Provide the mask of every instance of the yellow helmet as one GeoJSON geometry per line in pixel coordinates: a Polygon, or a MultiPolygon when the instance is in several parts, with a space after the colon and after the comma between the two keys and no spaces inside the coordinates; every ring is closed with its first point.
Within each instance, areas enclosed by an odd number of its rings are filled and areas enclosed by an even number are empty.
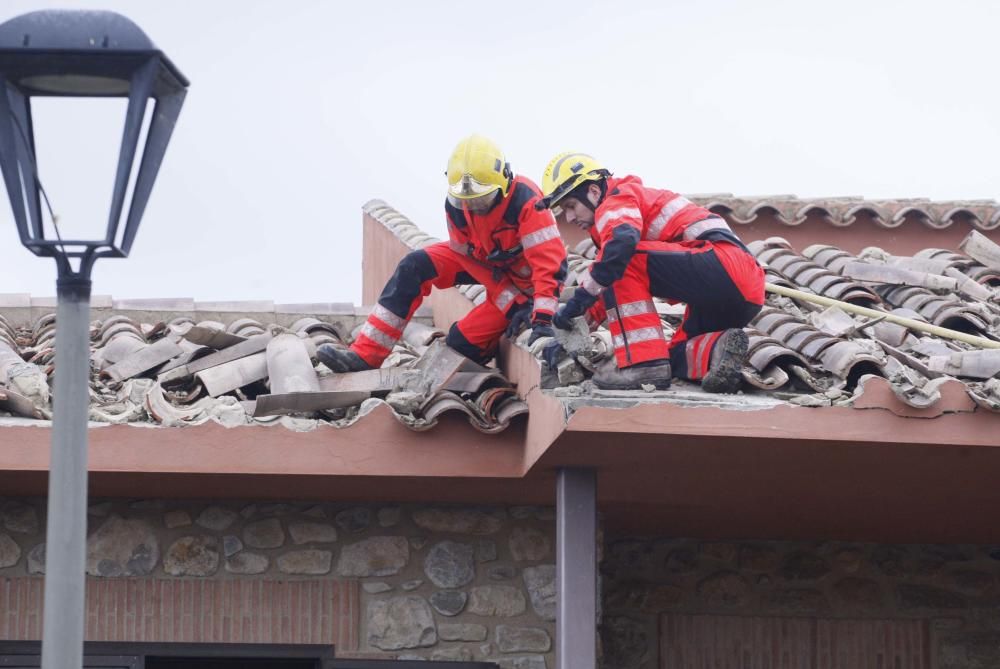
{"type": "Polygon", "coordinates": [[[551,208],[578,186],[588,181],[598,181],[612,174],[604,166],[591,156],[583,153],[575,152],[565,152],[559,154],[550,161],[544,172],[541,186],[544,197],[539,201],[541,206],[551,208]]]}
{"type": "Polygon", "coordinates": [[[448,198],[452,205],[461,208],[463,205],[472,211],[479,211],[487,209],[496,201],[496,193],[499,192],[501,197],[505,197],[512,181],[513,175],[503,153],[495,143],[480,135],[473,134],[461,140],[455,148],[448,162],[447,175],[449,184],[448,198]]]}

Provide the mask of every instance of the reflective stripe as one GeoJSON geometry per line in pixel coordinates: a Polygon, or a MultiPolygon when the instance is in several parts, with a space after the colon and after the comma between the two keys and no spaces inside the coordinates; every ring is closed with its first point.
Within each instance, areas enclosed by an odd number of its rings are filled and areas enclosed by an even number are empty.
{"type": "Polygon", "coordinates": [[[609,308],[606,313],[609,323],[618,323],[619,317],[617,308],[609,308]]]}
{"type": "Polygon", "coordinates": [[[616,348],[624,348],[626,336],[629,343],[634,344],[649,341],[660,340],[665,341],[665,337],[662,328],[658,327],[646,327],[626,332],[625,336],[617,335],[613,336],[613,343],[616,348]]]}
{"type": "Polygon", "coordinates": [[[558,302],[555,298],[547,297],[539,297],[534,300],[534,309],[554,312],[558,306],[558,302]]]}
{"type": "Polygon", "coordinates": [[[731,229],[723,218],[713,217],[695,222],[688,226],[683,232],[682,236],[685,241],[691,241],[695,240],[707,231],[716,229],[730,231],[731,229]]]}
{"type": "Polygon", "coordinates": [[[683,209],[693,203],[685,197],[679,195],[668,202],[661,208],[660,212],[652,222],[647,230],[646,241],[657,241],[664,229],[672,218],[683,209]]]}
{"type": "Polygon", "coordinates": [[[622,304],[617,307],[618,312],[622,318],[651,313],[656,313],[656,307],[652,300],[646,300],[642,301],[638,301],[622,304]]]}
{"type": "Polygon", "coordinates": [[[580,275],[578,280],[580,287],[590,294],[595,296],[600,294],[604,289],[605,287],[592,278],[589,268],[580,275]]]}
{"type": "Polygon", "coordinates": [[[391,328],[398,330],[403,330],[407,324],[407,319],[398,316],[379,304],[376,304],[373,309],[371,315],[378,319],[391,328]]]}
{"type": "Polygon", "coordinates": [[[712,348],[712,341],[711,343],[707,337],[701,342],[701,349],[698,351],[696,363],[698,376],[703,377],[707,371],[708,363],[709,362],[708,357],[712,348]]]}
{"type": "Polygon", "coordinates": [[[451,239],[448,239],[448,244],[451,249],[456,252],[463,255],[469,255],[469,248],[468,244],[462,244],[451,239]]]}
{"type": "Polygon", "coordinates": [[[502,312],[506,312],[507,308],[516,297],[518,292],[513,289],[507,287],[498,295],[494,301],[495,306],[502,312]]]}
{"type": "Polygon", "coordinates": [[[362,327],[358,336],[363,336],[371,340],[377,344],[387,349],[392,349],[398,340],[398,338],[385,333],[375,327],[370,323],[366,322],[362,327]]]}
{"type": "Polygon", "coordinates": [[[523,278],[528,278],[531,274],[531,267],[527,265],[523,265],[514,269],[514,273],[523,278]]]}
{"type": "Polygon", "coordinates": [[[604,226],[611,221],[626,217],[631,217],[641,219],[641,212],[635,208],[621,208],[604,212],[597,221],[596,226],[599,233],[603,231],[604,226]]]}
{"type": "Polygon", "coordinates": [[[522,248],[526,250],[540,244],[555,238],[559,237],[559,232],[557,226],[553,224],[522,237],[521,242],[522,248]]]}

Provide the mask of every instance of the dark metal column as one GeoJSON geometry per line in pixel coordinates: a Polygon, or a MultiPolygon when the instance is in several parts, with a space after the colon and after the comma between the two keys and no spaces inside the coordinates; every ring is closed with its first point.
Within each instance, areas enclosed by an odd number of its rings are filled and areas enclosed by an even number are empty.
{"type": "Polygon", "coordinates": [[[562,669],[596,669],[597,625],[596,496],[596,472],[591,469],[559,469],[557,485],[557,668],[562,669]]]}

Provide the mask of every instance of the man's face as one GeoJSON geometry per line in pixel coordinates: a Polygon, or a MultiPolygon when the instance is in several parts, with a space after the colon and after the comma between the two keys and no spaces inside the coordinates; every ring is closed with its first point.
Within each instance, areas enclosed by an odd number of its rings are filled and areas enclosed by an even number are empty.
{"type": "Polygon", "coordinates": [[[562,208],[562,213],[566,221],[577,226],[585,231],[589,230],[594,224],[594,211],[590,208],[586,206],[578,199],[574,197],[566,197],[558,203],[562,208]]]}

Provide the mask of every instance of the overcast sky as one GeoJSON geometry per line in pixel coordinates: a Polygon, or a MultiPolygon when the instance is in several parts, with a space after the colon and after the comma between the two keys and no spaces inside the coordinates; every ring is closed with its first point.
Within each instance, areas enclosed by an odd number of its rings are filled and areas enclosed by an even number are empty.
{"type": "MultiPolygon", "coordinates": [[[[996,84],[998,1],[910,0],[627,2],[466,2],[270,0],[104,0],[100,2],[3,0],[0,20],[46,6],[111,9],[133,18],[191,80],[191,88],[130,258],[98,261],[93,292],[122,298],[271,299],[280,302],[361,301],[361,206],[371,198],[383,198],[431,233],[444,237],[445,161],[457,140],[473,131],[500,142],[515,170],[537,181],[552,154],[571,149],[592,153],[618,174],[637,173],[649,184],[687,193],[777,194],[955,199],[1000,197],[1000,88],[996,84]]],[[[106,220],[123,110],[117,103],[65,106],[48,101],[36,110],[41,177],[66,228],[106,220]]],[[[6,197],[0,215],[7,241],[1,292],[54,294],[55,263],[32,256],[18,244],[6,197]]]]}

